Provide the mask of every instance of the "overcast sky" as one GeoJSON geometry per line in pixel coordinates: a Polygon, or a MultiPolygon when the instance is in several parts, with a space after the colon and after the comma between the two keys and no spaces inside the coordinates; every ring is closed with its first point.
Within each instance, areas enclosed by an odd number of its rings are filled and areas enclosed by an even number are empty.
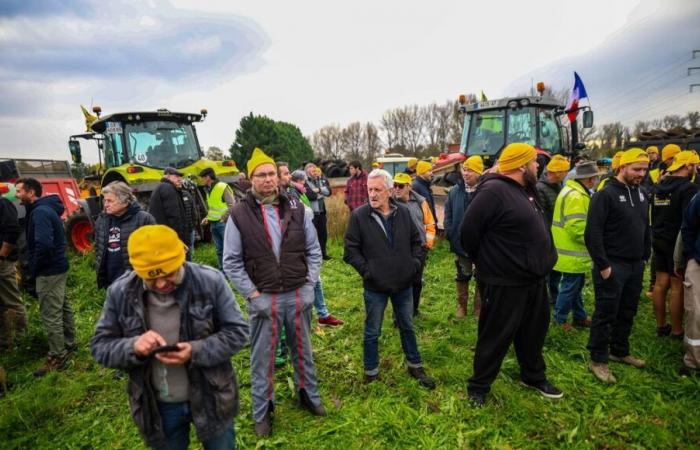
{"type": "MultiPolygon", "coordinates": [[[[100,104],[105,113],[166,108],[175,111],[197,111],[206,106],[211,116],[197,128],[202,146],[230,147],[240,117],[251,112],[294,123],[307,135],[329,122],[343,125],[356,120],[377,122],[386,109],[407,104],[422,104],[456,98],[460,93],[484,91],[491,98],[520,93],[539,79],[558,88],[573,85],[573,70],[578,71],[586,85],[598,122],[618,120],[631,125],[636,120],[700,109],[700,89],[691,95],[687,85],[700,82],[700,73],[687,77],[687,67],[700,65],[700,55],[691,60],[692,49],[700,49],[700,0],[547,1],[429,2],[355,0],[351,2],[305,1],[244,2],[192,0],[112,1],[1,0],[0,15],[0,156],[68,158],[67,138],[85,129],[79,104],[100,104]]],[[[85,154],[85,159],[95,161],[95,155],[85,154]]]]}

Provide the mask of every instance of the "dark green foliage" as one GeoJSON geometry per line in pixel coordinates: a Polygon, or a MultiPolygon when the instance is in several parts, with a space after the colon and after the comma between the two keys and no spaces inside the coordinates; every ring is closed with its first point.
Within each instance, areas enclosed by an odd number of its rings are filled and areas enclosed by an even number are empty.
{"type": "MultiPolygon", "coordinates": [[[[642,297],[631,340],[633,353],[647,361],[644,371],[613,363],[611,367],[619,384],[609,387],[596,381],[587,369],[587,330],[576,330],[566,333],[552,324],[544,347],[549,379],[566,393],[564,399],[551,401],[519,386],[519,368],[513,351],[509,352],[484,409],[472,409],[466,401],[466,382],[471,374],[477,326],[469,304],[470,316],[455,320],[454,261],[444,240],[429,255],[420,317],[415,322],[419,346],[428,374],[435,377],[439,385],[435,391],[422,390],[406,372],[397,329],[392,326],[388,307],[380,340],[381,380],[370,385],[362,385],[362,339],[364,312],[360,279],[342,260],[342,246],[335,241],[329,245],[332,260],[323,264],[323,283],[330,312],[346,321],[342,328],[315,328],[313,344],[321,394],[330,415],[316,419],[297,406],[290,365],[276,372],[276,412],[272,437],[258,441],[253,433],[250,393],[249,349],[233,357],[241,388],[241,412],[235,423],[239,448],[351,449],[425,448],[699,448],[700,422],[697,412],[700,399],[700,378],[682,378],[677,375],[682,353],[682,343],[656,337],[651,302],[642,297]]],[[[124,379],[114,379],[114,371],[103,369],[93,362],[87,344],[102,307],[104,292],[96,289],[90,257],[72,256],[68,295],[74,308],[81,347],[70,369],[36,380],[30,373],[42,363],[46,347],[36,301],[26,298],[31,321],[29,335],[12,354],[1,354],[0,360],[15,388],[0,400],[0,449],[114,448],[131,449],[143,447],[128,410],[124,379]]],[[[195,259],[208,265],[217,262],[212,244],[197,246],[195,259]]],[[[592,286],[584,288],[586,308],[592,313],[592,286]]],[[[245,302],[238,298],[245,315],[245,302]]]]}
{"type": "Polygon", "coordinates": [[[291,167],[295,168],[304,162],[312,160],[314,156],[312,148],[297,126],[287,122],[275,121],[265,116],[254,116],[252,112],[247,116],[243,117],[237,130],[235,140],[230,149],[230,153],[239,168],[245,169],[247,162],[251,155],[254,148],[259,147],[274,159],[289,162],[291,167]]]}

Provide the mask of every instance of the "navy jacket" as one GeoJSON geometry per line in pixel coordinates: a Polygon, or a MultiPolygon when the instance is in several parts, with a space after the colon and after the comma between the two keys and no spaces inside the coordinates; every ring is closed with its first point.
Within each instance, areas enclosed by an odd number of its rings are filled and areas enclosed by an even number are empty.
{"type": "Polygon", "coordinates": [[[412,184],[412,189],[421,196],[427,200],[432,214],[437,224],[438,221],[436,213],[435,208],[434,198],[430,186],[430,182],[427,181],[418,176],[417,175],[412,184]]]}
{"type": "Polygon", "coordinates": [[[449,191],[445,206],[444,228],[446,236],[450,244],[451,251],[461,256],[467,256],[461,244],[460,226],[470,201],[471,195],[466,192],[464,180],[460,179],[456,185],[449,191]]]}
{"type": "Polygon", "coordinates": [[[27,252],[28,260],[28,272],[30,277],[47,276],[62,274],[68,271],[69,266],[66,254],[66,238],[63,223],[60,217],[65,209],[58,195],[49,195],[40,198],[30,205],[26,205],[27,214],[26,227],[27,252]]]}
{"type": "Polygon", "coordinates": [[[687,208],[683,213],[683,219],[680,232],[683,246],[683,256],[686,261],[693,258],[700,264],[700,196],[696,194],[691,200],[687,208]]]}

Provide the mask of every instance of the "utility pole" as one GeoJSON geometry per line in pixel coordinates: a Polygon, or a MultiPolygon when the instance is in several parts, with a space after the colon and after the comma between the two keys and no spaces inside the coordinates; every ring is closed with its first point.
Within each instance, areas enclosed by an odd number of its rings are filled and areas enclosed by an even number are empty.
{"type": "MultiPolygon", "coordinates": [[[[687,76],[690,77],[693,73],[695,71],[700,71],[700,66],[694,66],[692,67],[688,67],[687,72],[687,76]]],[[[689,84],[689,93],[693,93],[694,92],[694,88],[700,88],[700,83],[693,83],[689,84]]],[[[700,49],[697,49],[692,51],[692,59],[695,60],[696,58],[700,58],[700,49]]]]}

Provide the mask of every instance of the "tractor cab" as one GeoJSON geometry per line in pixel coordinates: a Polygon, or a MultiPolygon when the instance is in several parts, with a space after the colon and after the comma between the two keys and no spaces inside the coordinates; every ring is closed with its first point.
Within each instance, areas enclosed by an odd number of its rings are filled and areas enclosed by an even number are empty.
{"type": "MultiPolygon", "coordinates": [[[[464,96],[460,96],[460,110],[464,115],[463,129],[460,147],[460,152],[467,156],[480,155],[487,166],[493,165],[503,148],[510,143],[525,142],[536,148],[543,161],[547,161],[554,154],[572,155],[576,150],[582,149],[582,145],[578,143],[575,122],[570,129],[561,119],[567,112],[564,105],[554,97],[530,96],[490,100],[467,104],[464,96]]],[[[584,128],[592,127],[592,112],[584,106],[584,128]]]]}

